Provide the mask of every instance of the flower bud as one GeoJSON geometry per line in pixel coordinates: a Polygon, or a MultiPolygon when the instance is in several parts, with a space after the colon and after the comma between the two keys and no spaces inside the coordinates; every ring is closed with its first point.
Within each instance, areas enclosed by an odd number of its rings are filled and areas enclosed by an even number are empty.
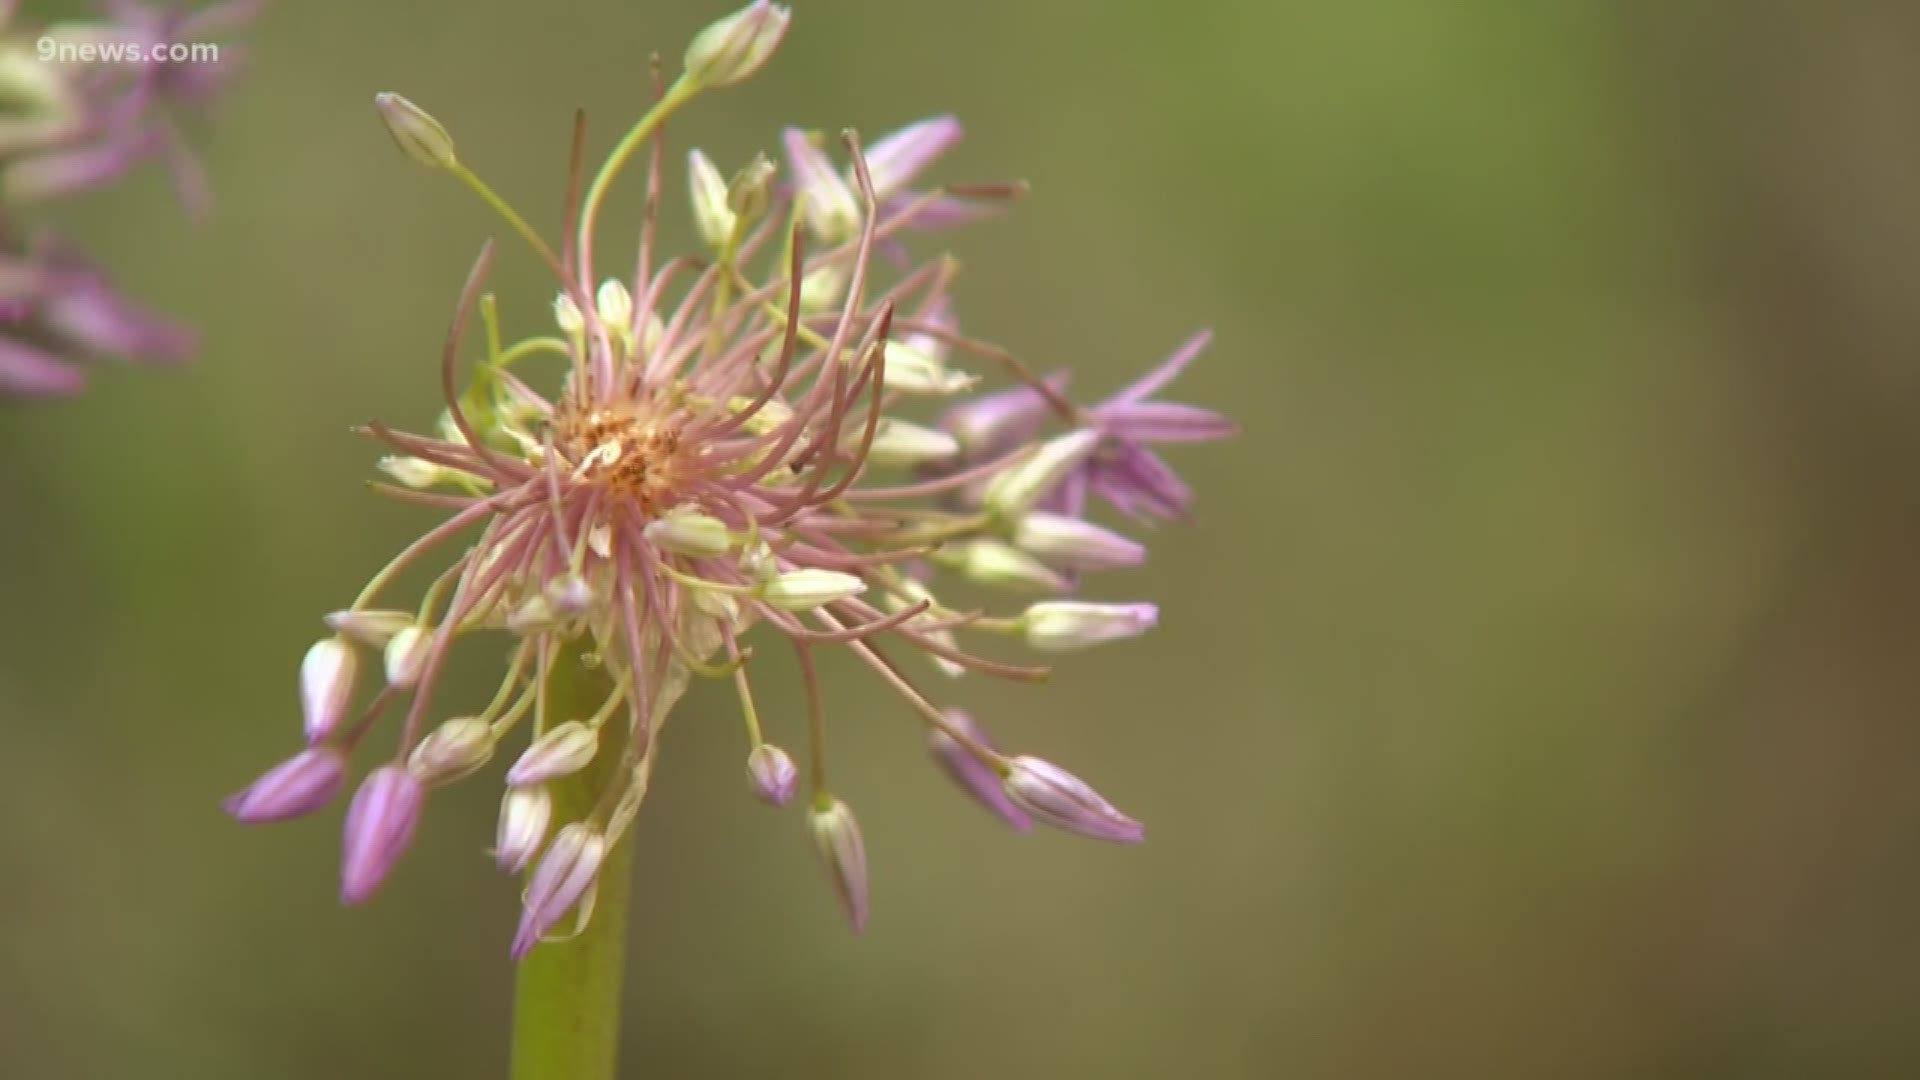
{"type": "Polygon", "coordinates": [[[1024,592],[1058,593],[1068,591],[1072,585],[1063,575],[1041,563],[1032,556],[998,539],[982,538],[959,544],[948,545],[937,554],[942,561],[953,562],[971,579],[984,585],[1024,592]]]}
{"type": "Polygon", "coordinates": [[[506,780],[509,785],[535,784],[572,774],[582,768],[592,760],[598,749],[598,730],[582,721],[574,720],[557,725],[535,739],[508,771],[506,780]]]}
{"type": "Polygon", "coordinates": [[[615,336],[624,337],[630,333],[633,315],[633,302],[631,294],[623,282],[609,277],[601,283],[596,294],[596,308],[599,319],[615,336]]]}
{"type": "Polygon", "coordinates": [[[757,581],[770,582],[779,574],[778,566],[770,547],[762,540],[742,549],[740,557],[740,566],[742,570],[757,581]]]}
{"type": "Polygon", "coordinates": [[[584,923],[591,915],[593,888],[607,849],[607,840],[599,830],[585,823],[575,821],[561,829],[531,875],[523,899],[523,911],[511,948],[513,959],[522,959],[569,909],[578,908],[580,921],[584,923]]]}
{"type": "Polygon", "coordinates": [[[805,131],[789,127],[783,133],[783,143],[800,207],[809,227],[822,239],[835,242],[847,239],[858,233],[862,218],[859,200],[854,191],[834,169],[826,155],[805,131]]]}
{"type": "Polygon", "coordinates": [[[429,488],[447,481],[454,471],[417,457],[388,455],[379,459],[377,467],[403,486],[417,490],[429,488]]]}
{"type": "Polygon", "coordinates": [[[828,874],[838,901],[855,932],[863,931],[868,915],[868,875],[863,841],[859,827],[850,809],[837,798],[826,808],[815,807],[810,811],[809,822],[817,854],[828,874]]]}
{"type": "MultiPolygon", "coordinates": [[[[948,460],[959,453],[959,444],[955,437],[944,431],[889,418],[880,421],[868,451],[868,460],[877,464],[893,466],[914,466],[948,460]]],[[[850,452],[858,450],[861,433],[855,431],[847,439],[843,447],[850,452]]]]}
{"type": "Polygon", "coordinates": [[[788,611],[802,612],[858,595],[865,591],[867,585],[859,576],[844,572],[807,568],[782,573],[762,586],[760,597],[768,603],[788,611]]]}
{"type": "Polygon", "coordinates": [[[434,635],[426,628],[416,625],[404,628],[392,637],[385,648],[383,657],[385,673],[388,684],[399,689],[411,689],[419,682],[431,650],[434,635]]]}
{"type": "Polygon", "coordinates": [[[408,769],[417,780],[426,785],[446,784],[465,777],[483,767],[492,758],[494,739],[490,723],[476,717],[465,717],[446,721],[427,734],[408,756],[408,769]]]}
{"type": "Polygon", "coordinates": [[[359,609],[333,612],[324,617],[324,623],[330,629],[373,647],[384,647],[392,636],[414,624],[416,618],[412,612],[387,609],[359,609]]]}
{"type": "Polygon", "coordinates": [[[884,382],[886,390],[898,393],[939,396],[960,393],[970,389],[978,382],[977,377],[946,368],[942,360],[906,342],[890,340],[886,346],[884,382]]]}
{"type": "Polygon", "coordinates": [[[1047,441],[1036,451],[1003,472],[988,486],[984,501],[987,509],[1008,519],[1017,519],[1089,457],[1097,447],[1101,437],[1096,430],[1080,429],[1047,441]]]}
{"type": "Polygon", "coordinates": [[[574,618],[586,613],[594,606],[596,596],[590,583],[580,574],[568,571],[552,579],[542,591],[550,610],[557,616],[563,618],[574,618]]]}
{"type": "Polygon", "coordinates": [[[445,128],[421,108],[397,93],[383,92],[376,95],[375,104],[389,133],[402,151],[415,162],[434,168],[451,168],[457,164],[453,142],[445,128]]]}
{"type": "Polygon", "coordinates": [[[763,743],[750,752],[747,764],[750,787],[754,794],[764,802],[775,807],[785,806],[791,799],[797,789],[798,777],[797,768],[791,756],[777,746],[763,743]]]}
{"type": "Polygon", "coordinates": [[[357,670],[357,656],[346,640],[337,636],[316,642],[305,655],[300,669],[300,688],[306,737],[310,745],[324,739],[335,730],[344,716],[351,697],[357,670]]]}
{"type": "Polygon", "coordinates": [[[717,251],[727,243],[735,227],[736,215],[729,205],[729,188],[716,166],[702,151],[695,149],[689,152],[689,181],[694,220],[701,239],[708,247],[717,251]]]}
{"type": "Polygon", "coordinates": [[[343,783],[346,761],[344,753],[332,747],[311,747],[274,766],[248,786],[225,801],[223,809],[235,819],[248,824],[279,821],[301,816],[323,807],[337,795],[343,783]]]}
{"type": "Polygon", "coordinates": [[[565,292],[556,294],[553,304],[554,317],[556,325],[562,332],[570,337],[580,334],[584,329],[584,318],[578,305],[571,295],[565,292]]]}
{"type": "Polygon", "coordinates": [[[494,854],[498,868],[510,873],[520,873],[530,863],[545,841],[553,811],[552,797],[544,785],[510,786],[502,800],[494,854]]]}
{"type": "Polygon", "coordinates": [[[788,8],[762,0],[755,0],[746,7],[711,24],[695,36],[684,56],[685,75],[694,86],[718,88],[733,85],[750,76],[764,64],[776,49],[788,28],[790,13],[788,8]]]}
{"type": "Polygon", "coordinates": [[[695,557],[711,557],[724,554],[732,546],[729,531],[722,521],[695,510],[671,510],[650,522],[643,528],[643,538],[668,552],[695,557]]]}
{"type": "MultiPolygon", "coordinates": [[[[997,456],[1033,440],[1039,432],[1050,410],[1047,399],[1032,387],[1023,385],[976,396],[947,410],[940,419],[941,426],[954,433],[970,456],[983,460],[997,456]]],[[[1065,379],[1055,378],[1048,382],[1056,391],[1064,389],[1065,379]]]]}
{"type": "Polygon", "coordinates": [[[828,264],[805,271],[802,277],[799,300],[799,309],[806,314],[817,314],[834,310],[840,303],[850,282],[850,270],[842,264],[828,264]]]}
{"type": "Polygon", "coordinates": [[[1021,516],[1014,530],[1013,541],[1016,546],[1052,565],[1072,570],[1097,570],[1136,566],[1145,560],[1145,546],[1116,532],[1068,515],[1035,510],[1021,516]]]}
{"type": "Polygon", "coordinates": [[[960,122],[950,114],[912,123],[875,141],[865,152],[869,176],[878,197],[883,199],[906,188],[913,178],[960,139],[962,132],[960,122]]]}
{"type": "Polygon", "coordinates": [[[1144,827],[1116,809],[1083,781],[1055,765],[1037,758],[1022,756],[1010,760],[1010,771],[1003,781],[1003,788],[1012,801],[1035,819],[1053,827],[1093,838],[1122,843],[1138,843],[1144,839],[1144,827]]]}
{"type": "MultiPolygon", "coordinates": [[[[938,726],[929,726],[927,730],[929,749],[935,761],[963,792],[1017,831],[1029,832],[1032,822],[1025,813],[1012,803],[1003,788],[998,772],[938,726]]],[[[984,732],[965,711],[947,708],[943,713],[947,720],[975,742],[990,748],[991,744],[984,732]]]]}
{"type": "Polygon", "coordinates": [[[370,773],[357,791],[349,807],[344,828],[340,894],[343,902],[350,905],[364,902],[377,890],[411,840],[424,799],[424,790],[405,768],[388,764],[370,773]]]}
{"type": "Polygon", "coordinates": [[[1045,601],[1031,605],[1019,620],[1027,642],[1033,648],[1048,651],[1072,651],[1111,641],[1140,635],[1157,624],[1158,608],[1152,603],[1111,604],[1074,601],[1045,601]]]}
{"type": "Polygon", "coordinates": [[[777,169],[764,153],[756,153],[755,157],[729,180],[726,192],[726,206],[737,219],[752,224],[766,212],[771,200],[771,183],[777,169]]]}

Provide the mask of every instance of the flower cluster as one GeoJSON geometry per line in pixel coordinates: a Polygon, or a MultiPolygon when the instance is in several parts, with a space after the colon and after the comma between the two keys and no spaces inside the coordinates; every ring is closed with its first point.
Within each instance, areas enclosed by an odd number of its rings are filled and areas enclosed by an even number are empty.
{"type": "Polygon", "coordinates": [[[308,653],[299,673],[308,747],[229,800],[229,812],[245,822],[287,819],[323,807],[345,787],[349,756],[387,709],[407,701],[394,754],[362,781],[346,815],[341,895],[352,903],[372,895],[410,841],[427,791],[480,770],[523,724],[532,732],[507,769],[494,855],[503,870],[529,873],[513,955],[522,956],[568,917],[585,925],[600,867],[641,804],[671,707],[693,676],[732,681],[746,725],[748,789],[767,804],[787,805],[802,783],[794,758],[764,736],[751,681],[755,632],[785,639],[807,686],[809,822],[819,855],[855,928],[867,919],[867,858],[854,814],[826,784],[826,716],[815,668],[820,649],[846,648],[920,716],[937,763],[986,808],[1022,831],[1034,821],[1103,840],[1137,843],[1144,830],[1071,773],[1036,757],[1002,754],[967,714],[936,705],[892,648],[916,650],[941,671],[1038,680],[1046,671],[979,656],[960,638],[1002,635],[1054,653],[1135,636],[1156,624],[1155,605],[1070,599],[1080,575],[1139,564],[1142,545],[1084,517],[1089,495],[1137,516],[1178,516],[1191,496],[1148,446],[1228,435],[1231,423],[1208,411],[1151,400],[1205,342],[1199,336],[1143,381],[1102,404],[1082,408],[1003,349],[960,333],[952,314],[953,260],[905,261],[905,235],[978,217],[1017,185],[918,185],[922,173],[961,136],[951,117],[918,122],[864,147],[849,131],[840,165],[817,135],[785,131],[786,177],[763,155],[729,177],[697,149],[687,159],[692,215],[704,252],[658,259],[654,240],[664,172],[660,124],[697,93],[739,81],[763,63],[787,29],[787,12],[761,1],[706,30],[688,50],[684,67],[579,194],[579,124],[566,244],[556,253],[460,160],[444,127],[402,97],[383,93],[376,104],[402,151],[418,162],[451,173],[501,211],[558,277],[554,332],[502,345],[492,298],[481,293],[490,247],[467,280],[441,362],[446,411],[434,435],[366,428],[394,451],[381,462],[391,493],[448,514],[379,572],[308,653]],[[511,651],[497,694],[480,712],[429,724],[436,681],[456,640],[503,631],[511,651]],[[616,172],[646,149],[647,206],[631,276],[601,278],[595,267],[594,226],[616,172]],[[934,583],[941,572],[1030,597],[1018,614],[1000,615],[945,604],[934,583]],[[549,675],[559,664],[592,667],[606,694],[580,716],[550,707],[549,675]],[[411,610],[381,603],[394,578],[473,532],[411,610]],[[598,776],[597,803],[580,820],[558,821],[553,786],[598,776]],[[455,374],[462,332],[478,310],[486,354],[464,386],[455,374]],[[354,710],[361,654],[378,649],[385,685],[354,710]],[[1014,387],[977,396],[966,362],[1006,373],[1014,387]],[[563,371],[549,395],[524,372],[546,354],[563,371]],[[918,405],[938,422],[904,418],[918,405]]]}
{"type": "Polygon", "coordinates": [[[165,361],[183,359],[194,348],[190,332],[121,296],[95,266],[72,245],[27,219],[46,202],[113,183],[142,161],[162,157],[190,211],[201,212],[208,198],[201,169],[177,131],[175,114],[207,103],[233,69],[238,50],[228,46],[215,62],[168,62],[166,46],[182,42],[210,42],[251,18],[255,0],[235,0],[191,12],[149,7],[132,0],[113,0],[102,19],[35,28],[17,24],[9,4],[0,6],[0,397],[74,394],[84,385],[83,363],[100,358],[165,361]]]}

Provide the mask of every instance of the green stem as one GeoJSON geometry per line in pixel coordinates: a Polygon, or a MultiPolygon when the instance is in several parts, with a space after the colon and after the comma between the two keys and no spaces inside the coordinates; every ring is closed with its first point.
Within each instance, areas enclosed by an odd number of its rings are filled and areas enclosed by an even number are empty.
{"type": "MultiPolygon", "coordinates": [[[[539,944],[519,965],[515,991],[511,1080],[611,1080],[615,1075],[631,881],[632,842],[624,836],[611,847],[600,872],[597,901],[588,927],[572,940],[539,944]]],[[[557,824],[591,817],[609,785],[620,783],[619,770],[625,751],[625,725],[612,725],[604,732],[600,751],[586,770],[550,784],[557,824]]],[[[588,715],[612,689],[604,669],[583,667],[578,649],[567,649],[557,657],[548,681],[548,717],[563,719],[588,715]]]]}

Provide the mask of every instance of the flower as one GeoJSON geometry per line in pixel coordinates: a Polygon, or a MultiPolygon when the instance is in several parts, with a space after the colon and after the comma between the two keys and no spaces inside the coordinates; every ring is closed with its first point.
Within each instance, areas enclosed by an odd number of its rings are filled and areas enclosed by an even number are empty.
{"type": "MultiPolygon", "coordinates": [[[[343,896],[367,898],[394,865],[431,793],[511,751],[493,858],[508,872],[530,872],[511,952],[517,957],[591,917],[599,871],[640,808],[676,702],[693,677],[732,681],[747,731],[749,791],[769,806],[786,806],[805,782],[810,831],[839,903],[856,930],[867,921],[868,856],[852,812],[824,778],[829,715],[815,670],[821,650],[847,649],[925,724],[936,760],[966,794],[1021,831],[1035,819],[1103,838],[1139,840],[1140,827],[1061,770],[1001,753],[969,715],[932,702],[896,651],[916,652],[942,671],[1037,681],[1047,670],[984,658],[973,639],[995,635],[1056,651],[1139,634],[1158,620],[1154,605],[1042,600],[1011,616],[959,609],[942,600],[945,570],[1009,592],[1058,596],[1076,585],[1066,572],[1127,568],[1145,557],[1139,543],[1047,505],[1113,449],[1156,441],[1194,418],[1147,401],[1157,382],[1083,410],[1003,350],[959,332],[948,295],[958,264],[944,256],[894,269],[876,256],[943,199],[1014,195],[1018,186],[908,188],[960,131],[951,117],[911,125],[866,151],[846,132],[847,170],[835,171],[809,137],[786,133],[794,183],[773,186],[759,160],[723,191],[717,165],[691,156],[691,208],[702,251],[660,260],[653,249],[663,157],[649,170],[648,215],[631,278],[601,278],[595,256],[600,206],[613,177],[688,100],[762,60],[753,22],[733,21],[690,53],[689,74],[667,88],[583,189],[561,255],[511,214],[509,221],[556,276],[555,330],[503,344],[490,323],[483,356],[465,379],[458,363],[493,253],[485,247],[462,291],[440,365],[445,416],[430,435],[370,425],[362,432],[389,448],[382,491],[442,515],[377,574],[304,661],[301,685],[310,746],[300,766],[281,766],[231,804],[248,821],[314,810],[342,785],[335,767],[383,730],[395,741],[349,810],[343,896]],[[767,720],[805,723],[806,768],[765,737],[752,685],[761,650],[783,641],[799,661],[806,701],[767,720]],[[434,722],[447,656],[470,638],[504,635],[510,645],[492,704],[434,722]],[[555,665],[592,663],[603,695],[570,716],[546,689],[555,665]],[[1014,386],[970,397],[978,376],[951,365],[961,356],[999,368],[1014,386]],[[518,365],[539,352],[562,358],[566,374],[542,390],[518,365]],[[394,582],[430,566],[436,573],[418,605],[387,599],[394,582]],[[959,400],[940,429],[907,419],[929,397],[959,400]],[[384,649],[386,684],[362,688],[355,655],[384,649]]],[[[505,203],[451,154],[452,136],[425,110],[387,94],[377,100],[407,156],[505,203]]],[[[775,19],[763,3],[734,18],[775,19]]]]}
{"type": "Polygon", "coordinates": [[[148,159],[163,158],[190,213],[203,214],[208,200],[203,171],[177,132],[175,114],[206,104],[236,65],[239,49],[209,40],[242,24],[258,4],[241,0],[190,12],[116,0],[105,19],[35,28],[11,22],[11,4],[0,12],[0,75],[8,86],[8,114],[0,122],[0,398],[73,394],[84,388],[84,364],[103,357],[162,362],[182,360],[194,350],[190,332],[122,296],[98,267],[82,253],[31,219],[40,204],[111,184],[148,159]],[[214,45],[219,53],[177,62],[168,59],[170,47],[192,47],[214,45]]]}

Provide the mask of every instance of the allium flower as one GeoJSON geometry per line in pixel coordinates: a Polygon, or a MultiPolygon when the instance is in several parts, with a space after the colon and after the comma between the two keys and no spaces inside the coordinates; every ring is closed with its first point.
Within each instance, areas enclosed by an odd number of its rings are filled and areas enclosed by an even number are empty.
{"type": "Polygon", "coordinates": [[[13,4],[0,5],[0,396],[70,394],[84,386],[83,363],[100,358],[160,361],[181,360],[193,350],[191,334],[121,296],[84,255],[27,219],[41,203],[111,184],[151,157],[163,158],[189,211],[201,213],[209,200],[202,170],[178,133],[175,115],[206,104],[236,66],[240,49],[214,40],[244,23],[258,5],[251,0],[236,0],[193,11],[113,0],[98,21],[57,24],[43,29],[20,25],[10,17],[13,4]]]}
{"type": "Polygon", "coordinates": [[[561,926],[586,924],[601,868],[637,812],[661,746],[658,734],[691,677],[731,680],[746,723],[748,789],[768,806],[785,806],[805,782],[808,827],[839,902],[857,930],[868,917],[866,850],[851,808],[826,783],[827,711],[815,669],[819,651],[847,649],[926,724],[936,761],[975,801],[1023,832],[1033,820],[1109,840],[1139,842],[1144,830],[1070,774],[1037,758],[1004,756],[968,715],[936,706],[897,651],[916,651],[939,670],[1037,681],[1046,670],[983,657],[960,637],[1003,636],[1046,650],[1074,649],[1145,633],[1159,618],[1154,605],[1040,600],[1009,616],[956,608],[940,599],[941,571],[1030,594],[1068,591],[1075,574],[1137,565],[1140,544],[1086,520],[1061,490],[1077,484],[1112,496],[1109,455],[1145,446],[1186,422],[1216,436],[1223,428],[1145,401],[1184,359],[1102,406],[1080,410],[1004,350],[958,332],[949,295],[958,264],[944,256],[895,269],[873,256],[940,206],[975,206],[1019,192],[1018,185],[907,187],[959,133],[950,117],[913,124],[869,151],[845,132],[846,170],[834,169],[811,138],[789,129],[790,183],[776,183],[764,158],[728,175],[703,153],[690,154],[690,215],[709,251],[661,259],[654,241],[664,170],[659,125],[691,96],[761,62],[785,29],[785,12],[761,2],[701,40],[698,72],[668,86],[576,198],[557,253],[463,164],[445,127],[403,97],[381,94],[378,109],[409,159],[451,172],[502,212],[558,278],[554,331],[503,344],[493,298],[482,293],[492,247],[485,247],[461,294],[439,369],[446,410],[434,434],[364,429],[391,449],[383,490],[445,515],[379,571],[306,656],[300,680],[308,747],[227,804],[240,820],[277,820],[312,808],[343,786],[337,767],[397,708],[393,747],[356,794],[346,824],[343,895],[352,903],[371,895],[409,840],[428,792],[500,756],[509,764],[494,856],[504,870],[530,873],[512,951],[520,957],[561,926]],[[806,767],[765,738],[750,677],[762,651],[781,641],[795,654],[805,683],[806,767]],[[644,222],[629,276],[602,276],[594,233],[612,178],[645,145],[650,149],[644,222]],[[511,644],[500,686],[485,709],[430,724],[445,658],[463,638],[500,635],[511,644]],[[608,689],[586,717],[550,707],[548,672],[584,662],[598,667],[608,689]],[[439,573],[416,608],[380,607],[398,576],[431,562],[439,573]],[[597,784],[598,804],[577,820],[560,820],[554,784],[597,784]],[[979,378],[952,364],[964,356],[1003,373],[1016,389],[968,398],[979,378]],[[466,325],[480,311],[484,350],[469,380],[459,377],[466,325]],[[963,402],[940,429],[910,419],[926,399],[963,402]],[[355,712],[356,685],[384,668],[386,682],[355,712]],[[529,372],[541,356],[559,360],[557,377],[529,372]],[[385,664],[356,663],[359,650],[382,650],[385,664]],[[954,417],[984,417],[983,434],[954,417]]]}

